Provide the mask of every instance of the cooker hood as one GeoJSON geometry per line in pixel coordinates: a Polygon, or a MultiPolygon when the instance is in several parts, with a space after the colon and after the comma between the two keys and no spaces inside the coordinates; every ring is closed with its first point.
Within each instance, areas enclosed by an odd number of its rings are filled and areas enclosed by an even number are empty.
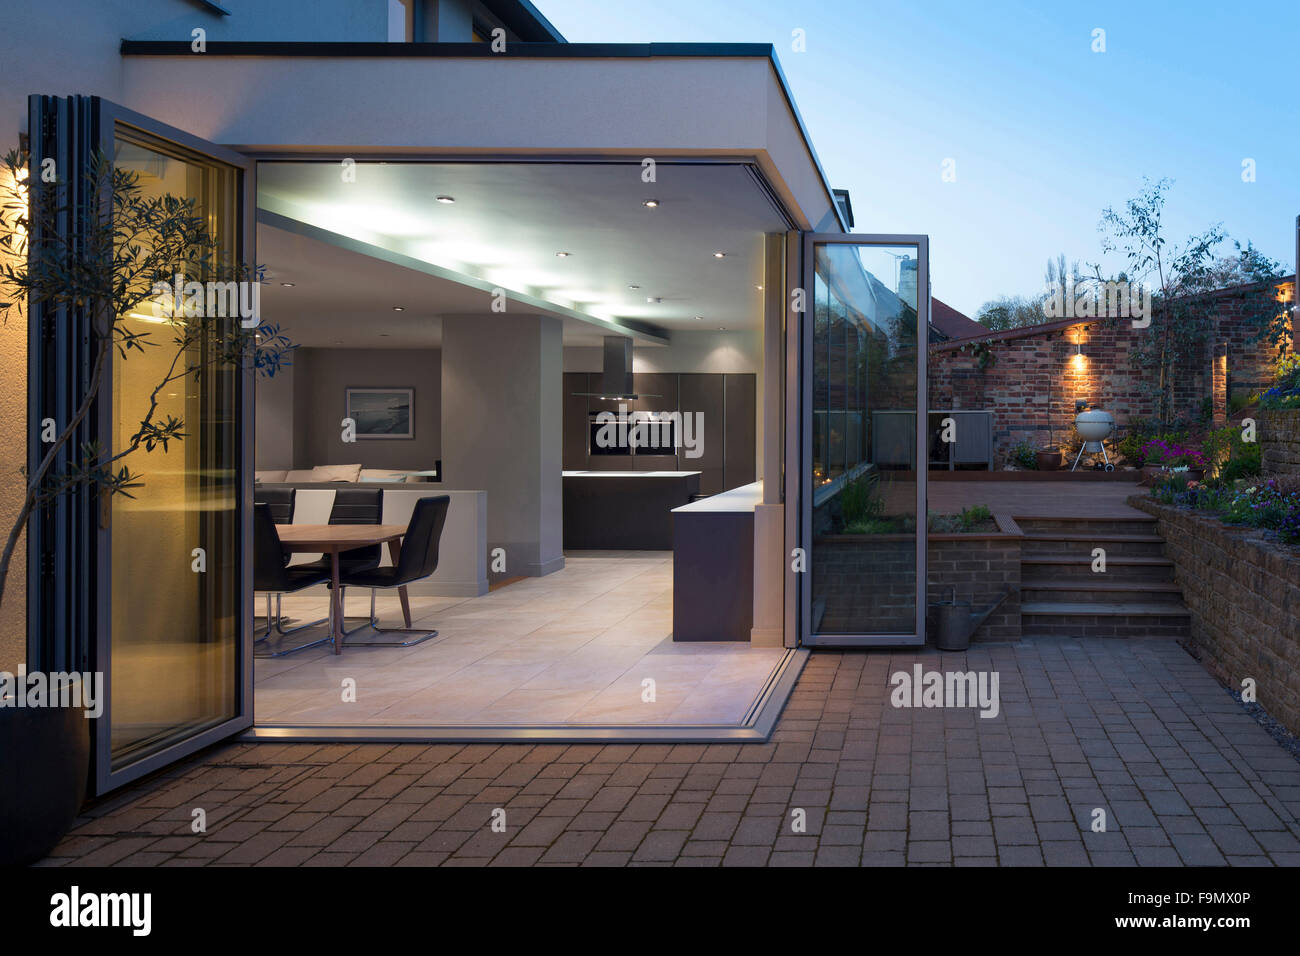
{"type": "Polygon", "coordinates": [[[623,336],[604,336],[603,341],[601,392],[575,392],[575,396],[595,397],[610,400],[634,400],[644,397],[662,397],[657,395],[639,395],[634,391],[633,378],[633,341],[631,337],[623,336]]]}

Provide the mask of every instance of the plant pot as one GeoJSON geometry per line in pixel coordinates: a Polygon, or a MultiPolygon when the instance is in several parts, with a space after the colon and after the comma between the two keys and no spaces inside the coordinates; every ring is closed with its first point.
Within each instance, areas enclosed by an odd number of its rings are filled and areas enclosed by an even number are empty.
{"type": "Polygon", "coordinates": [[[1059,470],[1063,463],[1063,458],[1062,454],[1058,449],[1048,450],[1040,450],[1035,453],[1035,458],[1038,470],[1045,471],[1059,470]]]}
{"type": "Polygon", "coordinates": [[[1199,469],[1189,468],[1186,473],[1188,480],[1200,481],[1203,480],[1205,473],[1205,469],[1199,469]]]}
{"type": "Polygon", "coordinates": [[[0,836],[0,866],[25,865],[43,858],[60,840],[74,822],[84,799],[88,777],[91,721],[86,719],[82,708],[58,708],[0,707],[0,836]]]}

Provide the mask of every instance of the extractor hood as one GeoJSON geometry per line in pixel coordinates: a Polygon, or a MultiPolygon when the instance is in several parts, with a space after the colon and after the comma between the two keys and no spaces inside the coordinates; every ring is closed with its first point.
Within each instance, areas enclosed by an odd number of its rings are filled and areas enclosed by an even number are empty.
{"type": "Polygon", "coordinates": [[[623,336],[604,336],[603,341],[601,392],[578,392],[573,394],[577,396],[596,397],[608,400],[635,400],[642,397],[662,397],[658,395],[639,395],[634,391],[633,378],[633,341],[631,337],[623,336]]]}

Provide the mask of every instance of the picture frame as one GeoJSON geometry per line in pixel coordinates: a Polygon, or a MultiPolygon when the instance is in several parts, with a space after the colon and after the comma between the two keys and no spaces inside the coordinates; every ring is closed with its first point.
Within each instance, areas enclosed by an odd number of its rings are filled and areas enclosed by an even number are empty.
{"type": "Polygon", "coordinates": [[[355,436],[357,440],[414,440],[414,387],[347,387],[345,391],[345,416],[355,422],[355,436]]]}

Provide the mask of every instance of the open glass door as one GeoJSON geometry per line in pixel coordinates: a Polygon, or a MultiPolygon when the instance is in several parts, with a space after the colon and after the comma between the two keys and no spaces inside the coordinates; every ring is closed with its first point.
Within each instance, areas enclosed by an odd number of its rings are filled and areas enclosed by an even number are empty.
{"type": "Polygon", "coordinates": [[[804,305],[799,324],[800,447],[799,458],[800,539],[808,564],[799,581],[802,643],[825,646],[911,646],[925,644],[926,535],[926,348],[929,317],[928,237],[921,236],[805,234],[802,253],[804,305]]]}
{"type": "MultiPolygon", "coordinates": [[[[44,670],[61,666],[103,672],[106,704],[94,730],[91,780],[95,792],[103,793],[251,725],[251,448],[251,370],[219,357],[218,331],[179,339],[173,320],[142,307],[118,319],[132,333],[148,336],[144,350],[112,350],[78,443],[89,441],[116,455],[126,450],[153,402],[157,421],[173,416],[184,423],[180,442],[130,451],[129,467],[141,480],[129,495],[97,496],[92,490],[66,496],[33,518],[34,555],[28,573],[53,570],[52,580],[34,582],[29,593],[29,659],[44,670]]],[[[208,231],[231,261],[252,262],[252,163],[238,154],[93,97],[32,97],[30,103],[32,169],[51,156],[75,200],[97,152],[111,158],[114,168],[134,173],[147,198],[195,199],[208,231]]],[[[31,317],[47,334],[33,334],[30,359],[33,421],[65,414],[87,393],[96,327],[87,316],[68,310],[31,317]]],[[[78,229],[76,216],[69,216],[65,228],[78,229]]],[[[238,310],[223,321],[241,322],[238,310]]]]}

